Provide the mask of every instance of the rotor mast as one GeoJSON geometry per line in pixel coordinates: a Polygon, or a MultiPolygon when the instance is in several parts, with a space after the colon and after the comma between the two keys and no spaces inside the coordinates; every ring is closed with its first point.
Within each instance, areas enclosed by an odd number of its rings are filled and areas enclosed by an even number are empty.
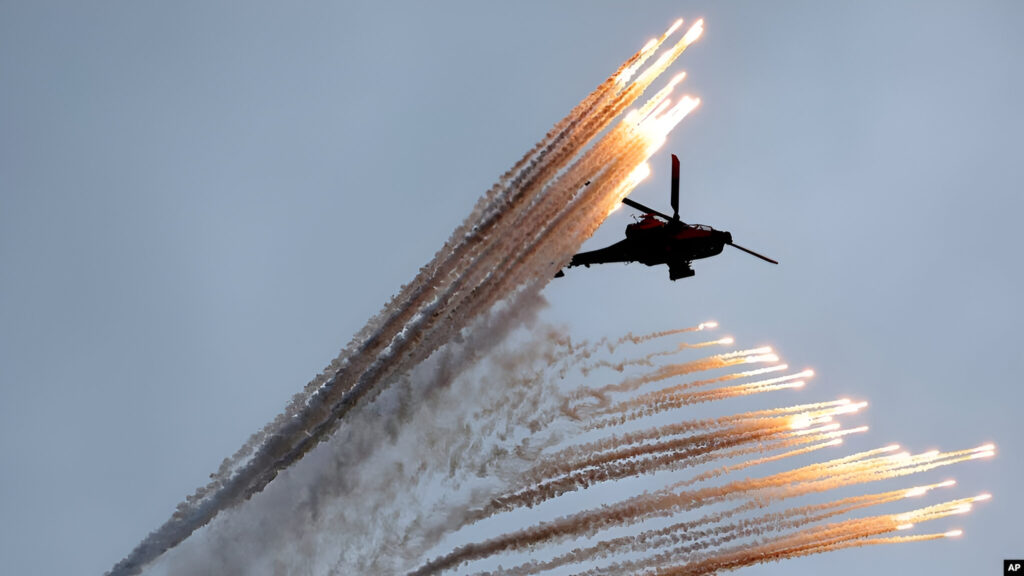
{"type": "Polygon", "coordinates": [[[673,215],[672,220],[676,222],[680,222],[679,213],[679,194],[680,172],[680,162],[678,158],[675,154],[671,155],[672,168],[671,191],[671,205],[673,209],[673,215]]]}

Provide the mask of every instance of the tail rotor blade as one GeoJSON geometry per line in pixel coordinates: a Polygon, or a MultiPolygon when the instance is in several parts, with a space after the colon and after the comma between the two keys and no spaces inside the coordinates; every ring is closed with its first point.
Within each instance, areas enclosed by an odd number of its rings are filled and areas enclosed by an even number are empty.
{"type": "Polygon", "coordinates": [[[779,264],[776,260],[767,257],[763,255],[741,246],[731,242],[728,242],[729,245],[734,247],[751,255],[759,258],[770,263],[779,264]]]}

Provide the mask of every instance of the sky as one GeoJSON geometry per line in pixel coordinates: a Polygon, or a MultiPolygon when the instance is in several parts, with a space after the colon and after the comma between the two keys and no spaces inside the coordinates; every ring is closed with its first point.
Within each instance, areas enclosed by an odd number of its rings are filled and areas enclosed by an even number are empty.
{"type": "MultiPolygon", "coordinates": [[[[970,448],[992,440],[1000,451],[994,460],[951,468],[965,495],[991,491],[994,502],[952,522],[966,533],[957,540],[846,551],[747,570],[759,574],[857,574],[884,566],[887,573],[983,573],[1024,554],[1018,523],[1024,504],[1018,485],[1024,469],[1019,367],[1022,274],[1014,229],[1024,204],[1020,192],[1024,41],[1018,31],[1024,4],[1009,2],[724,2],[308,3],[301,6],[249,3],[244,11],[226,4],[0,2],[0,454],[0,572],[15,574],[103,573],[122,557],[252,433],[268,421],[433,254],[495,179],[627,57],[677,18],[705,18],[705,34],[675,65],[689,73],[681,88],[703,100],[652,160],[652,174],[632,198],[666,211],[670,152],[682,158],[682,219],[732,231],[736,242],[780,260],[777,268],[735,251],[695,263],[696,277],[669,283],[666,268],[617,265],[572,270],[546,288],[545,320],[566,325],[581,338],[684,327],[713,317],[741,342],[773,344],[791,364],[812,366],[819,375],[800,400],[848,396],[868,400],[870,433],[851,445],[865,449],[897,442],[913,450],[970,448]]],[[[631,215],[620,209],[585,247],[598,248],[619,239],[631,215]]]]}

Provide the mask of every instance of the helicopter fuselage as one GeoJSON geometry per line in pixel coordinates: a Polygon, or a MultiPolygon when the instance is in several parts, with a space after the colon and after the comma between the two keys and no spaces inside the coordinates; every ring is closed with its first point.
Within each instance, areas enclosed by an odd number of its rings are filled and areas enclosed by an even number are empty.
{"type": "MultiPolygon", "coordinates": [[[[643,212],[643,216],[636,222],[627,226],[625,232],[626,238],[610,246],[597,250],[578,253],[571,258],[568,267],[617,262],[639,262],[648,266],[664,264],[668,266],[671,280],[693,276],[694,272],[690,266],[691,261],[721,254],[726,244],[770,263],[779,264],[775,260],[734,243],[730,232],[717,230],[709,226],[688,224],[680,220],[678,211],[679,159],[672,154],[672,178],[670,199],[673,210],[671,217],[628,198],[623,198],[622,203],[643,212]]],[[[564,276],[560,270],[555,277],[564,276]]]]}
{"type": "Polygon", "coordinates": [[[721,253],[725,244],[731,242],[731,233],[724,231],[720,231],[704,225],[689,225],[673,222],[664,222],[651,215],[645,215],[641,220],[626,227],[626,239],[637,256],[635,260],[648,266],[684,262],[711,257],[721,253]]]}
{"type": "Polygon", "coordinates": [[[639,221],[626,227],[626,239],[602,249],[575,254],[568,267],[583,266],[588,267],[592,264],[615,262],[638,262],[647,266],[668,265],[671,279],[675,280],[695,275],[689,262],[721,254],[726,243],[731,242],[731,234],[726,231],[720,231],[704,225],[691,225],[671,220],[666,222],[650,214],[645,214],[639,221]]]}

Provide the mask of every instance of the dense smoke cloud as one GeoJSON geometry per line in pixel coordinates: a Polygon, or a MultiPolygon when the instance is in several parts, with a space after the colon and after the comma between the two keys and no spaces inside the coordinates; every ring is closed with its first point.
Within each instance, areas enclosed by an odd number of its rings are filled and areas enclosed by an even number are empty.
{"type": "Polygon", "coordinates": [[[868,544],[932,539],[953,533],[886,536],[913,524],[964,512],[987,495],[957,499],[904,512],[832,521],[838,515],[927,493],[946,483],[782,508],[791,499],[903,476],[994,454],[992,447],[911,455],[888,447],[737,480],[735,472],[764,464],[795,461],[835,446],[864,427],[842,428],[837,419],[856,413],[864,404],[842,399],[696,420],[684,415],[688,406],[799,388],[811,373],[791,371],[765,346],[705,354],[708,347],[732,345],[732,339],[705,339],[713,323],[593,342],[573,342],[567,331],[539,323],[543,287],[646,173],[646,161],[698,101],[689,97],[669,100],[680,74],[644,103],[637,100],[702,31],[698,21],[675,44],[666,44],[680,23],[633,55],[489,189],[447,242],[274,421],[255,434],[161,525],[111,570],[111,574],[136,574],[174,548],[154,569],[191,574],[439,573],[457,568],[519,575],[562,569],[600,574],[650,570],[701,575],[754,563],[868,544]],[[663,484],[595,505],[576,503],[567,514],[527,520],[527,512],[559,505],[587,491],[656,476],[663,484]],[[205,526],[202,538],[185,539],[205,526]]]}

